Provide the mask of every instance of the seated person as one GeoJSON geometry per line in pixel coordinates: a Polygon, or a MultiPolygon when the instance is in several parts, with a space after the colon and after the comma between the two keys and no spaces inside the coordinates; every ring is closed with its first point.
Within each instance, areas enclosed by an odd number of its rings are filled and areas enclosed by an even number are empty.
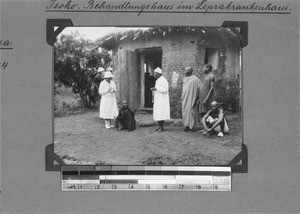
{"type": "Polygon", "coordinates": [[[117,129],[117,131],[120,123],[122,127],[121,130],[126,129],[128,129],[128,131],[133,131],[136,127],[136,122],[134,118],[135,114],[135,113],[131,111],[127,104],[126,100],[124,100],[122,104],[122,106],[120,110],[119,109],[119,114],[116,119],[116,123],[117,129]]]}
{"type": "Polygon", "coordinates": [[[220,107],[216,101],[213,101],[211,104],[211,109],[206,113],[202,119],[202,121],[205,131],[210,134],[217,134],[217,136],[222,137],[223,137],[225,133],[228,133],[229,129],[227,121],[224,113],[222,108],[220,107]]]}

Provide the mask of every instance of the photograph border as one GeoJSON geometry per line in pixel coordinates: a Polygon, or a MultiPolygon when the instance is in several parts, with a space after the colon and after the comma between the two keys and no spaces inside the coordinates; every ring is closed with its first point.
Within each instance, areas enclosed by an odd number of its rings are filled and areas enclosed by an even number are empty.
{"type": "MultiPolygon", "coordinates": [[[[223,165],[219,167],[231,167],[232,173],[248,173],[248,151],[247,147],[244,143],[244,135],[243,104],[244,106],[243,97],[243,87],[241,92],[242,104],[241,114],[242,120],[242,143],[241,150],[227,165],[223,165]]],[[[53,47],[56,37],[67,27],[75,27],[71,19],[46,19],[46,40],[47,44],[53,47]]],[[[54,142],[45,147],[45,171],[61,171],[61,166],[85,166],[83,165],[69,165],[64,163],[61,159],[54,151],[54,142]],[[55,161],[58,164],[54,164],[55,161]]],[[[248,21],[224,21],[220,27],[234,27],[240,29],[241,39],[241,49],[245,48],[248,44],[248,21]]],[[[52,104],[52,133],[54,138],[54,107],[52,104]]],[[[52,74],[54,71],[54,56],[52,53],[52,74]]],[[[243,57],[241,57],[241,68],[243,72],[243,57]]],[[[52,90],[52,99],[54,96],[54,91],[52,90]]],[[[217,165],[204,165],[207,166],[212,166],[216,167],[217,165]]],[[[243,85],[243,73],[241,80],[243,85]]],[[[53,80],[52,78],[52,88],[53,90],[53,80]]],[[[125,164],[120,166],[130,166],[125,164]]],[[[94,166],[92,165],[86,165],[89,166],[94,166]]],[[[141,166],[140,164],[136,166],[141,166]]]]}

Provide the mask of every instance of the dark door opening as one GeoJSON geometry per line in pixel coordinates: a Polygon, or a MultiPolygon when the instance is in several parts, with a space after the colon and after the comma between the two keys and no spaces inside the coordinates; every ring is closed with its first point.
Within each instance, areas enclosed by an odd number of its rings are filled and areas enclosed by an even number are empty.
{"type": "Polygon", "coordinates": [[[153,108],[153,95],[151,89],[151,88],[155,86],[154,69],[156,69],[158,67],[162,68],[162,51],[158,52],[145,53],[144,56],[145,61],[144,62],[144,73],[145,71],[144,80],[144,107],[147,108],[153,108]]]}

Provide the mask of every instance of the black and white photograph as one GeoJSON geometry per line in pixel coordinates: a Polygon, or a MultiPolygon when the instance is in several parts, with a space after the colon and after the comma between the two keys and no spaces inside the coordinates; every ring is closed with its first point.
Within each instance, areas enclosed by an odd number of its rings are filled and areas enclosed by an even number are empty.
{"type": "Polygon", "coordinates": [[[231,27],[182,27],[178,26],[98,27],[67,27],[56,37],[54,45],[53,99],[54,151],[66,165],[143,165],[156,166],[160,165],[175,166],[183,165],[192,166],[226,166],[242,149],[243,128],[242,123],[242,53],[240,29],[231,27]]]}

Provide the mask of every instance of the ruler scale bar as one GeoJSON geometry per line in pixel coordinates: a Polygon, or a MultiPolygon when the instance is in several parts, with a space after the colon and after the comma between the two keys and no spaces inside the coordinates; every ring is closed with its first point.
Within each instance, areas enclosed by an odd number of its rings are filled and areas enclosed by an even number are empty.
{"type": "Polygon", "coordinates": [[[129,184],[138,183],[138,180],[135,180],[131,179],[133,180],[119,179],[110,179],[108,180],[100,180],[100,185],[101,183],[105,183],[109,184],[107,183],[117,184],[121,184],[125,183],[129,184]]]}
{"type": "Polygon", "coordinates": [[[114,179],[174,179],[175,176],[167,176],[161,175],[163,176],[155,175],[143,175],[145,176],[141,175],[114,175],[116,176],[112,175],[109,175],[105,176],[99,176],[99,179],[107,179],[105,180],[114,179]]]}
{"type": "Polygon", "coordinates": [[[61,172],[61,189],[67,191],[95,191],[134,190],[173,190],[196,191],[231,191],[231,167],[201,167],[179,166],[99,166],[63,166],[61,172]]]}

